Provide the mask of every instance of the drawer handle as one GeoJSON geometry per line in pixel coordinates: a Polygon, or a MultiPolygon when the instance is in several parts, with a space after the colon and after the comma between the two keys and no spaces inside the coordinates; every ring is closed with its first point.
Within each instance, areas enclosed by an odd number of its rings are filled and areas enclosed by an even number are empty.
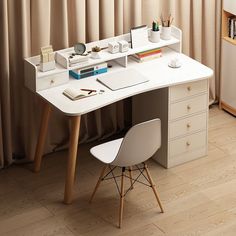
{"type": "Polygon", "coordinates": [[[187,127],[188,129],[192,126],[191,125],[190,123],[187,123],[187,127]]]}
{"type": "Polygon", "coordinates": [[[188,86],[187,89],[190,93],[191,90],[191,86],[188,86]]]}
{"type": "Polygon", "coordinates": [[[189,105],[187,105],[187,109],[188,111],[191,110],[191,106],[189,105]]]}
{"type": "Polygon", "coordinates": [[[52,79],[50,82],[50,84],[54,84],[56,82],[52,79]]]}
{"type": "Polygon", "coordinates": [[[187,148],[188,147],[192,144],[188,141],[186,143],[187,148]]]}

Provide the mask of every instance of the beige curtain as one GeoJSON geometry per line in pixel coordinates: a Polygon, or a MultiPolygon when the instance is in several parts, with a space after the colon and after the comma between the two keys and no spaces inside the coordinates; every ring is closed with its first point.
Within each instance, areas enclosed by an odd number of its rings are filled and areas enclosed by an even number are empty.
{"type": "MultiPolygon", "coordinates": [[[[35,148],[39,126],[41,110],[41,103],[39,99],[24,87],[24,81],[23,58],[38,54],[41,46],[52,44],[55,51],[70,46],[77,42],[88,42],[128,32],[130,27],[145,24],[151,25],[152,20],[158,18],[161,13],[166,14],[171,13],[175,18],[175,24],[183,30],[183,52],[197,59],[215,70],[215,75],[211,81],[211,101],[215,100],[218,94],[219,60],[219,37],[220,7],[221,1],[191,0],[16,0],[0,0],[0,7],[0,77],[0,166],[9,165],[15,160],[19,161],[32,160],[35,148]]],[[[81,142],[108,136],[123,130],[130,125],[131,117],[130,101],[126,100],[83,116],[82,121],[82,129],[80,137],[81,142]]],[[[48,138],[46,143],[45,152],[49,152],[66,147],[69,135],[67,119],[61,114],[55,111],[50,123],[48,138]]]]}

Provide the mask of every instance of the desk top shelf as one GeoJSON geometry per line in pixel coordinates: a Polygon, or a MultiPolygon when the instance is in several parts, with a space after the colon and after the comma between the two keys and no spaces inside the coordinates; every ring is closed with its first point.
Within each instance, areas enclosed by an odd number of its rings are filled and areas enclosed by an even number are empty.
{"type": "MultiPolygon", "coordinates": [[[[91,42],[86,44],[86,50],[91,51],[92,47],[97,46],[104,48],[100,53],[100,59],[95,59],[89,58],[88,62],[74,64],[73,66],[69,66],[68,54],[69,55],[75,51],[73,47],[55,51],[55,69],[49,71],[43,72],[39,71],[40,56],[36,56],[24,59],[25,73],[25,86],[34,92],[40,91],[46,89],[61,85],[61,84],[69,82],[69,71],[85,67],[87,67],[106,62],[112,63],[113,60],[118,63],[122,67],[127,67],[129,62],[128,57],[130,55],[140,52],[157,48],[167,47],[175,51],[180,53],[182,49],[182,31],[175,26],[171,26],[171,40],[160,40],[160,42],[156,43],[149,42],[146,46],[133,49],[129,46],[129,51],[122,53],[117,53],[113,54],[109,52],[107,48],[109,42],[124,40],[131,42],[131,37],[130,33],[125,34],[97,41],[91,42]]],[[[150,35],[150,28],[147,33],[150,35]]]]}
{"type": "MultiPolygon", "coordinates": [[[[129,50],[126,52],[120,53],[122,52],[115,53],[113,54],[109,52],[107,48],[102,50],[100,53],[100,57],[99,59],[95,59],[89,58],[88,62],[83,63],[79,63],[72,66],[69,66],[68,59],[67,60],[68,55],[74,52],[74,48],[65,49],[67,50],[58,51],[56,55],[57,60],[61,65],[61,66],[70,70],[72,70],[97,64],[126,57],[130,55],[132,55],[136,53],[153,49],[157,48],[161,48],[172,45],[176,44],[180,44],[181,40],[173,36],[172,36],[170,40],[162,40],[161,38],[160,42],[156,43],[149,42],[147,46],[136,48],[134,49],[129,46],[129,50]]],[[[100,42],[98,40],[97,45],[98,46],[102,47],[100,42]]],[[[105,46],[102,42],[102,46],[107,47],[107,43],[105,46]]],[[[91,45],[86,48],[91,48],[91,45]]]]}

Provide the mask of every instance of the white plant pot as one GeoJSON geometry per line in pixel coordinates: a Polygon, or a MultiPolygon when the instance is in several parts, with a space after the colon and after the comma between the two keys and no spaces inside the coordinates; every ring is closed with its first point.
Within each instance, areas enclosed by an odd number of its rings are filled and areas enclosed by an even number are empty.
{"type": "Polygon", "coordinates": [[[161,39],[166,40],[170,40],[171,38],[171,27],[162,27],[161,32],[161,39]]]}
{"type": "Polygon", "coordinates": [[[92,50],[91,54],[91,58],[96,59],[100,59],[101,57],[100,56],[100,52],[93,52],[92,50]]]}
{"type": "Polygon", "coordinates": [[[160,40],[160,31],[152,31],[151,29],[150,34],[150,41],[154,43],[158,43],[160,40]]]}

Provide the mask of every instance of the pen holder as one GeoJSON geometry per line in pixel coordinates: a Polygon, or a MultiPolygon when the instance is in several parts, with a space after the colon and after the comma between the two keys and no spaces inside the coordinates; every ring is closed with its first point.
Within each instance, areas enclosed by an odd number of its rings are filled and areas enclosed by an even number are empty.
{"type": "Polygon", "coordinates": [[[150,33],[150,41],[154,43],[158,43],[160,40],[160,31],[155,31],[151,30],[150,33]]]}
{"type": "Polygon", "coordinates": [[[161,39],[166,40],[170,40],[171,38],[171,27],[162,27],[161,30],[161,39]]]}

